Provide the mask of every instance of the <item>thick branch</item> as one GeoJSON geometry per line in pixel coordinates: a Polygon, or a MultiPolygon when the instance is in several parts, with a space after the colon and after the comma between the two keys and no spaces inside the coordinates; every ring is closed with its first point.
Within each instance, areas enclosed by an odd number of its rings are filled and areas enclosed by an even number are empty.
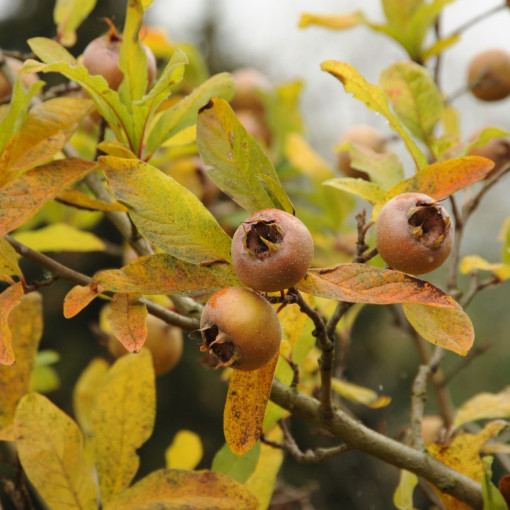
{"type": "Polygon", "coordinates": [[[291,411],[293,415],[298,416],[327,430],[353,448],[362,451],[402,469],[406,469],[422,477],[443,491],[468,504],[476,510],[483,508],[483,503],[480,484],[443,464],[426,453],[421,452],[380,434],[370,429],[341,411],[335,411],[331,419],[327,421],[321,421],[320,403],[315,399],[296,390],[289,389],[275,378],[272,385],[271,400],[285,409],[291,411]]]}

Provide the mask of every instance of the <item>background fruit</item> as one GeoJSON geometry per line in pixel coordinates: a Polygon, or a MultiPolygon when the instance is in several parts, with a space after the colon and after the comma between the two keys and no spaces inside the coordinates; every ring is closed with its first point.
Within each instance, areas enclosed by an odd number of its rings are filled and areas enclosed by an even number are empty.
{"type": "Polygon", "coordinates": [[[232,261],[236,274],[241,281],[251,288],[262,291],[276,291],[288,288],[294,285],[304,277],[311,263],[314,252],[314,245],[312,237],[306,226],[294,216],[286,212],[276,209],[266,209],[253,214],[240,225],[234,234],[232,244],[232,261]]]}
{"type": "MultiPolygon", "coordinates": [[[[494,168],[490,171],[486,178],[489,178],[500,170],[505,165],[510,163],[510,137],[497,137],[491,139],[485,146],[473,148],[469,153],[471,155],[475,155],[485,157],[493,161],[495,164],[494,168]]],[[[470,137],[470,141],[477,139],[481,131],[482,130],[478,130],[470,137]]]]}
{"type": "Polygon", "coordinates": [[[418,193],[403,193],[388,201],[381,209],[375,223],[375,240],[378,251],[382,258],[391,268],[415,275],[427,273],[439,267],[448,257],[452,249],[454,234],[450,218],[446,210],[433,199],[427,195],[418,193]]]}
{"type": "MultiPolygon", "coordinates": [[[[0,73],[0,98],[4,98],[12,93],[12,86],[3,73],[0,73]]],[[[37,74],[29,73],[23,73],[20,75],[20,79],[24,87],[28,88],[34,83],[38,80],[37,74]]],[[[5,57],[6,62],[14,74],[17,74],[23,65],[22,61],[9,57],[5,57]]]]}
{"type": "Polygon", "coordinates": [[[475,97],[485,101],[496,101],[506,98],[510,93],[510,54],[500,49],[492,49],[480,53],[473,58],[469,64],[467,80],[468,86],[475,97]]]}
{"type": "Polygon", "coordinates": [[[207,350],[217,361],[217,367],[226,366],[241,370],[254,370],[263,366],[269,362],[279,350],[281,339],[281,327],[275,311],[264,297],[252,290],[238,287],[230,287],[217,292],[209,299],[204,308],[201,319],[201,331],[203,342],[202,350],[207,350]]]}
{"type": "Polygon", "coordinates": [[[234,95],[231,101],[232,108],[236,110],[251,110],[260,114],[266,109],[262,100],[262,93],[271,91],[273,87],[268,78],[261,72],[253,68],[239,68],[232,72],[232,77],[234,81],[235,89],[234,95]]]}
{"type": "MultiPolygon", "coordinates": [[[[349,141],[359,146],[363,150],[371,150],[378,153],[382,153],[386,152],[386,140],[379,131],[372,127],[367,125],[357,125],[346,131],[340,138],[338,143],[341,144],[349,141]]],[[[340,151],[337,156],[337,165],[340,171],[349,177],[360,178],[367,180],[371,180],[367,173],[356,169],[351,166],[351,159],[348,151],[340,151]]]]}

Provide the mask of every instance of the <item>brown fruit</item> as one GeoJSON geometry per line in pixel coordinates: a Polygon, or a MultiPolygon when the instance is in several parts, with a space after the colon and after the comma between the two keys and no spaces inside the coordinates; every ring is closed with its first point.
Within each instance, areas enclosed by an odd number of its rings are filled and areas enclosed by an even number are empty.
{"type": "Polygon", "coordinates": [[[510,54],[505,51],[498,49],[492,49],[480,53],[473,58],[469,65],[467,79],[468,86],[473,95],[479,99],[485,101],[497,101],[506,98],[510,93],[510,54]]]}
{"type": "Polygon", "coordinates": [[[204,308],[201,319],[201,333],[203,341],[201,349],[208,352],[216,362],[216,368],[229,366],[235,369],[249,371],[257,369],[267,364],[279,351],[282,333],[280,324],[276,313],[267,300],[257,293],[249,289],[237,287],[230,287],[217,292],[209,299],[204,308]]]}
{"type": "Polygon", "coordinates": [[[264,112],[265,108],[262,98],[262,93],[271,91],[273,87],[268,78],[261,72],[253,68],[240,68],[231,73],[234,81],[235,89],[234,95],[231,101],[232,108],[236,110],[251,110],[260,114],[264,112]]]}
{"type": "MultiPolygon", "coordinates": [[[[339,144],[350,142],[359,146],[360,150],[370,150],[378,153],[382,153],[386,152],[386,139],[373,127],[366,125],[359,125],[351,128],[345,132],[339,140],[339,144]]],[[[340,171],[349,177],[360,178],[367,180],[371,180],[367,173],[356,169],[351,166],[351,159],[348,151],[340,151],[337,156],[337,165],[340,171]]]]}
{"type": "Polygon", "coordinates": [[[378,251],[382,258],[391,268],[411,274],[417,275],[429,272],[440,266],[448,257],[452,249],[454,234],[450,218],[446,210],[433,199],[427,195],[419,193],[403,193],[388,201],[381,209],[375,223],[375,240],[378,251]]]}
{"type": "MultiPolygon", "coordinates": [[[[0,73],[0,99],[10,95],[12,92],[12,86],[3,73],[0,73]]],[[[20,79],[25,89],[27,89],[34,83],[38,80],[37,74],[29,73],[21,73],[20,79]]],[[[13,74],[17,74],[24,64],[19,60],[9,57],[5,57],[6,62],[13,74]]]]}
{"type": "MultiPolygon", "coordinates": [[[[120,46],[122,42],[122,37],[116,30],[112,23],[110,29],[107,35],[99,37],[90,42],[84,51],[82,58],[82,62],[91,75],[100,75],[104,77],[112,90],[117,90],[121,83],[124,77],[122,72],[119,67],[119,58],[120,46]]],[[[155,57],[150,49],[142,44],[147,57],[148,86],[154,81],[157,69],[155,57]]]]}
{"type": "Polygon", "coordinates": [[[254,213],[238,227],[233,237],[231,253],[233,266],[237,276],[245,284],[254,289],[267,292],[283,290],[294,285],[304,277],[311,264],[314,252],[314,245],[312,237],[306,226],[298,219],[289,213],[276,209],[267,209],[254,213]]]}
{"type": "Polygon", "coordinates": [[[272,136],[268,126],[260,115],[256,115],[252,110],[246,109],[236,110],[236,116],[247,132],[257,140],[262,146],[267,148],[271,146],[272,136]]]}
{"type": "MultiPolygon", "coordinates": [[[[494,168],[487,174],[486,178],[489,178],[496,173],[505,165],[510,163],[510,137],[497,137],[492,139],[484,146],[474,148],[468,153],[471,155],[481,156],[492,160],[495,164],[494,168]]],[[[481,130],[477,130],[470,138],[471,142],[477,139],[480,134],[481,130]]]]}
{"type": "MultiPolygon", "coordinates": [[[[144,346],[151,351],[154,370],[156,375],[161,375],[170,371],[177,363],[180,359],[182,354],[183,346],[182,329],[168,324],[162,320],[152,315],[147,315],[146,323],[147,327],[147,337],[144,346]]],[[[109,335],[107,345],[108,349],[113,356],[117,358],[128,353],[128,352],[117,338],[113,335],[109,335]]]]}

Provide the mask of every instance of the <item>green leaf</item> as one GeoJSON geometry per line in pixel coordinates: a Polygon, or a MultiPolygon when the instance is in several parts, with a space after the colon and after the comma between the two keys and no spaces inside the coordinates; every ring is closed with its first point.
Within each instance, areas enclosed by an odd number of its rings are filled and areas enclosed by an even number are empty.
{"type": "Polygon", "coordinates": [[[402,469],[400,472],[400,480],[393,497],[393,502],[398,510],[414,510],[413,497],[414,490],[418,482],[418,477],[413,473],[402,469]]]}
{"type": "Polygon", "coordinates": [[[260,455],[261,447],[260,442],[257,442],[248,452],[243,455],[237,455],[232,452],[227,444],[224,444],[222,448],[214,456],[211,468],[213,471],[222,473],[242,483],[246,481],[255,470],[260,455]]]}
{"type": "Polygon", "coordinates": [[[443,106],[442,97],[429,71],[424,67],[409,61],[395,62],[381,73],[379,84],[389,97],[395,113],[414,136],[429,145],[434,128],[441,118],[443,106]]]}
{"type": "Polygon", "coordinates": [[[248,134],[235,115],[229,104],[220,98],[214,98],[200,111],[197,126],[197,143],[201,156],[205,163],[214,166],[208,173],[212,180],[235,201],[249,212],[254,212],[268,208],[283,208],[288,212],[293,212],[292,204],[281,186],[273,164],[251,135],[248,134]]]}
{"type": "Polygon", "coordinates": [[[57,26],[57,39],[65,46],[73,46],[76,42],[76,30],[87,17],[94,8],[98,0],[57,0],[53,12],[53,16],[54,22],[57,26]]]}
{"type": "Polygon", "coordinates": [[[343,83],[346,92],[351,92],[356,98],[364,103],[368,108],[381,114],[388,120],[391,129],[400,135],[413,159],[418,170],[424,168],[427,164],[427,158],[419,148],[402,125],[399,119],[391,112],[388,102],[388,98],[384,92],[380,87],[370,84],[349,64],[331,60],[321,63],[321,68],[334,76],[343,83]]]}
{"type": "Polygon", "coordinates": [[[325,186],[329,186],[334,188],[354,194],[372,204],[384,202],[386,195],[386,191],[373,182],[370,182],[363,179],[347,177],[341,177],[328,180],[323,183],[325,186]]]}
{"type": "Polygon", "coordinates": [[[493,457],[484,457],[483,459],[484,471],[482,481],[482,493],[484,505],[484,510],[508,510],[508,506],[502,494],[491,481],[492,475],[492,467],[493,457]]]}
{"type": "Polygon", "coordinates": [[[231,240],[215,219],[196,196],[172,178],[143,161],[105,156],[100,159],[100,166],[104,170],[109,186],[117,200],[128,207],[130,216],[140,232],[152,242],[169,254],[191,263],[201,263],[213,260],[230,261],[231,240]]]}
{"type": "Polygon", "coordinates": [[[171,137],[184,129],[197,123],[197,116],[199,109],[203,107],[212,97],[220,97],[226,100],[230,100],[234,92],[234,85],[232,77],[227,73],[220,73],[212,77],[195,89],[188,95],[179,101],[176,105],[160,114],[150,128],[146,143],[146,153],[152,155],[160,145],[171,137]]]}

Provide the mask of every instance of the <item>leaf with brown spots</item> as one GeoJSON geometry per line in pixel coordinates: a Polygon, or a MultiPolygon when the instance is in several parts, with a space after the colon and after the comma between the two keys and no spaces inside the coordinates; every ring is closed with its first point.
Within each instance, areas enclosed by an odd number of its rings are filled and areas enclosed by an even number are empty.
{"type": "Polygon", "coordinates": [[[5,365],[14,365],[15,359],[11,341],[12,339],[11,326],[8,319],[11,311],[14,307],[20,303],[23,297],[24,293],[22,284],[19,282],[10,286],[0,294],[0,364],[5,365]]]}
{"type": "Polygon", "coordinates": [[[138,352],[144,344],[147,337],[147,328],[146,324],[147,310],[146,306],[138,301],[140,294],[116,293],[111,301],[108,318],[112,331],[115,336],[129,352],[138,352]]]}

